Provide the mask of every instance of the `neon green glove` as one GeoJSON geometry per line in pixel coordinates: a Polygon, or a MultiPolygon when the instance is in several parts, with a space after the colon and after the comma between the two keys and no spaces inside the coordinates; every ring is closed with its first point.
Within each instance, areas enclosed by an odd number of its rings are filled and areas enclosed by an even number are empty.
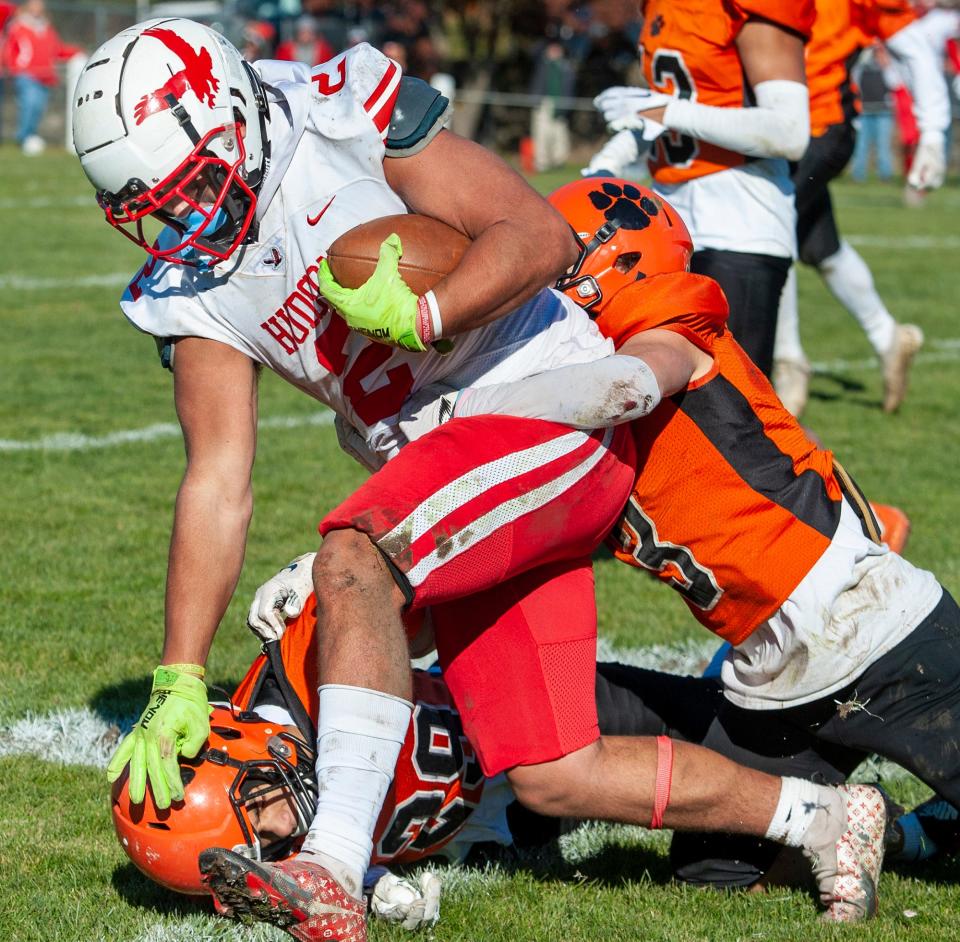
{"type": "Polygon", "coordinates": [[[107,769],[108,781],[114,782],[130,762],[129,795],[132,802],[137,805],[144,800],[146,780],[149,776],[155,805],[159,809],[166,809],[172,801],[182,801],[184,794],[177,757],[182,754],[186,758],[195,758],[209,735],[209,715],[211,711],[204,681],[174,668],[189,668],[195,665],[157,666],[154,672],[150,701],[133,730],[123,739],[111,759],[107,769]]]}
{"type": "Polygon", "coordinates": [[[326,260],[321,261],[318,276],[319,291],[343,316],[349,327],[378,342],[417,352],[424,352],[426,348],[417,330],[417,325],[420,300],[401,278],[398,265],[402,252],[401,239],[394,232],[380,246],[378,262],[374,272],[364,284],[355,289],[344,288],[336,282],[326,260]]]}

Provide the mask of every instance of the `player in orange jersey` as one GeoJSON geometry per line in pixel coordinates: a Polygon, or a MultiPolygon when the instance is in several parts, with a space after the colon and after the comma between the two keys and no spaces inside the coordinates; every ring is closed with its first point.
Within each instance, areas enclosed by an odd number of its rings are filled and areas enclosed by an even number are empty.
{"type": "Polygon", "coordinates": [[[794,199],[787,161],[800,158],[809,137],[809,113],[803,66],[803,47],[814,19],[813,0],[647,0],[642,5],[644,21],[640,41],[641,64],[650,89],[610,88],[595,100],[611,130],[623,130],[590,162],[590,172],[607,171],[622,177],[624,166],[645,151],[656,192],[669,199],[689,227],[696,248],[690,270],[716,278],[731,301],[731,328],[755,362],[768,374],[772,365],[777,300],[796,251],[794,199]]]}
{"type": "MultiPolygon", "coordinates": [[[[949,94],[942,69],[942,40],[938,51],[909,0],[817,0],[817,16],[806,54],[806,73],[810,96],[811,142],[792,174],[797,193],[799,258],[815,267],[833,294],[860,323],[881,363],[884,388],[883,411],[896,411],[906,392],[909,369],[924,337],[918,326],[897,323],[878,294],[870,270],[858,252],[839,236],[827,184],[842,172],[853,153],[860,102],[849,72],[863,48],[881,39],[898,61],[912,95],[920,137],[907,185],[917,191],[941,186],[945,171],[945,134],[950,122],[949,94]]],[[[805,407],[810,368],[799,337],[796,279],[792,271],[782,295],[776,340],[774,386],[789,411],[798,416],[805,407]]]]}
{"type": "MultiPolygon", "coordinates": [[[[833,455],[809,439],[726,328],[727,302],[715,281],[685,271],[677,255],[663,254],[663,243],[676,243],[679,220],[657,196],[620,179],[590,179],[566,186],[550,197],[577,233],[582,245],[580,263],[557,286],[586,305],[623,357],[640,357],[654,378],[642,416],[631,422],[640,461],[634,490],[612,540],[616,556],[677,590],[700,623],[733,645],[720,670],[725,699],[703,743],[747,765],[767,770],[811,750],[827,757],[842,748],[879,753],[911,770],[955,806],[960,805],[960,757],[952,745],[960,729],[960,609],[931,573],[916,568],[882,543],[868,503],[833,455]],[[675,268],[657,267],[673,257],[675,268]]],[[[501,386],[468,389],[447,397],[447,414],[462,417],[493,412],[551,419],[569,424],[617,422],[627,410],[609,394],[609,364],[577,366],[501,386]]],[[[410,438],[439,414],[432,403],[406,422],[410,438]]]]}
{"type": "MultiPolygon", "coordinates": [[[[313,553],[298,558],[259,588],[248,619],[263,648],[226,704],[214,704],[210,737],[195,760],[181,761],[185,798],[168,809],[157,809],[150,791],[144,806],[131,802],[128,775],[114,783],[111,804],[116,833],[130,859],[147,877],[178,893],[206,894],[197,858],[210,846],[226,846],[258,861],[286,860],[302,844],[316,800],[315,723],[318,713],[316,600],[309,580],[313,553]]],[[[525,846],[557,831],[557,826],[514,807],[515,798],[503,776],[485,778],[441,674],[415,670],[413,715],[374,834],[372,868],[364,881],[374,914],[412,927],[433,922],[439,900],[439,882],[429,874],[397,887],[397,879],[383,872],[385,866],[418,864],[429,858],[458,862],[476,854],[477,845],[525,846]]],[[[668,735],[680,740],[696,741],[715,712],[720,690],[716,681],[670,675],[617,664],[599,664],[595,687],[602,730],[611,735],[668,735]]]]}

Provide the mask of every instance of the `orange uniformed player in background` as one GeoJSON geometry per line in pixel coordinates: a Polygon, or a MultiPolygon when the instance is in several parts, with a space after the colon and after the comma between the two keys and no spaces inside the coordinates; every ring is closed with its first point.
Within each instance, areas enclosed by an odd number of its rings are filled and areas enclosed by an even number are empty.
{"type": "MultiPolygon", "coordinates": [[[[941,55],[929,41],[909,0],[816,0],[817,17],[806,53],[806,72],[810,98],[811,139],[807,151],[792,170],[797,196],[799,258],[815,267],[839,302],[857,319],[881,363],[884,388],[883,409],[889,412],[897,409],[905,396],[910,365],[924,338],[916,325],[896,323],[878,294],[870,270],[856,250],[838,234],[827,184],[844,170],[853,153],[860,102],[850,72],[861,51],[876,40],[883,40],[900,65],[914,102],[914,113],[921,135],[907,185],[915,191],[942,185],[945,171],[945,134],[950,122],[949,96],[942,70],[941,55]]],[[[794,415],[800,415],[806,403],[810,367],[800,342],[795,274],[791,274],[782,296],[776,342],[774,383],[783,402],[794,415]]]]}
{"type": "Polygon", "coordinates": [[[649,89],[611,88],[595,99],[612,131],[620,131],[592,160],[587,171],[622,175],[625,167],[646,152],[654,190],[672,203],[689,228],[695,247],[690,270],[716,278],[731,302],[730,328],[764,373],[771,371],[777,306],[783,284],[796,252],[794,199],[787,160],[800,159],[809,138],[809,115],[802,54],[814,20],[813,0],[647,0],[642,5],[644,21],[638,49],[649,89]]]}

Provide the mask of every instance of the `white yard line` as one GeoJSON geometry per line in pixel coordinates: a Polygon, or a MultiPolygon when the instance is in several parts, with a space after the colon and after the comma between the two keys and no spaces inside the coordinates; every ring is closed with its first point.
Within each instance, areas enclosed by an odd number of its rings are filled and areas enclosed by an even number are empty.
{"type": "MultiPolygon", "coordinates": [[[[916,362],[930,364],[952,362],[960,359],[960,338],[929,339],[925,344],[925,348],[916,356],[916,362]]],[[[811,367],[814,373],[836,373],[866,370],[875,371],[880,367],[878,361],[874,356],[860,359],[837,358],[832,360],[811,362],[811,367]]]]}
{"type": "MultiPolygon", "coordinates": [[[[90,436],[80,433],[57,433],[33,440],[0,439],[0,452],[49,451],[82,451],[108,448],[133,443],[148,443],[160,440],[181,437],[180,426],[174,423],[157,423],[143,428],[119,431],[99,436],[90,436]]],[[[333,412],[323,411],[302,416],[284,416],[262,419],[258,425],[259,429],[293,429],[314,426],[329,426],[333,424],[333,412]]]]}
{"type": "Polygon", "coordinates": [[[42,196],[23,198],[10,198],[0,199],[0,210],[36,209],[74,207],[90,207],[96,210],[97,205],[92,192],[84,195],[66,196],[42,196]]]}
{"type": "Polygon", "coordinates": [[[35,291],[43,291],[62,290],[68,288],[101,287],[119,288],[127,285],[135,272],[135,268],[125,272],[118,272],[103,274],[82,275],[63,277],[33,277],[12,273],[0,274],[0,290],[35,291]]]}
{"type": "Polygon", "coordinates": [[[960,236],[946,235],[915,235],[899,236],[875,234],[860,234],[844,236],[851,244],[866,247],[905,250],[960,249],[960,236]]]}
{"type": "MultiPolygon", "coordinates": [[[[0,725],[0,756],[30,755],[57,763],[105,768],[121,731],[131,728],[137,717],[131,716],[114,722],[101,716],[86,706],[43,713],[28,713],[19,719],[0,725]]],[[[709,636],[672,643],[631,648],[617,648],[601,637],[598,647],[598,660],[618,662],[675,674],[699,676],[719,646],[719,640],[709,636]]],[[[860,774],[867,780],[900,778],[906,774],[900,767],[884,760],[868,760],[866,770],[860,774]]]]}
{"type": "MultiPolygon", "coordinates": [[[[132,266],[129,270],[80,276],[32,277],[14,273],[0,273],[0,290],[11,289],[22,291],[53,291],[73,287],[124,287],[131,279],[136,270],[132,266]]],[[[897,236],[877,234],[856,234],[844,236],[853,245],[871,248],[924,251],[933,250],[955,250],[960,248],[960,236],[948,235],[925,235],[897,236]]],[[[47,202],[41,198],[22,202],[0,200],[0,210],[28,205],[32,208],[54,205],[53,201],[47,202]]],[[[80,205],[79,202],[68,201],[66,205],[80,205]]]]}
{"type": "MultiPolygon", "coordinates": [[[[134,443],[147,443],[181,436],[179,426],[173,423],[158,423],[138,429],[124,430],[97,436],[68,432],[57,433],[32,440],[0,439],[0,453],[47,451],[81,451],[102,449],[134,443]]],[[[261,420],[258,426],[262,429],[293,429],[311,426],[333,425],[333,412],[324,411],[305,416],[274,417],[261,420]]],[[[917,361],[930,364],[952,362],[960,359],[960,338],[947,338],[928,341],[929,349],[917,355],[917,361]]],[[[834,360],[812,362],[812,368],[815,373],[823,374],[878,369],[875,358],[847,359],[839,358],[834,360]]]]}

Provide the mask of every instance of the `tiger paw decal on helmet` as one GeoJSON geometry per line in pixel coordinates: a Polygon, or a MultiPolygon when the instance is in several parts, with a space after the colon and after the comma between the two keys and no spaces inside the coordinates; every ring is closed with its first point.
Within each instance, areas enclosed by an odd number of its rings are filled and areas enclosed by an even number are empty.
{"type": "Polygon", "coordinates": [[[578,260],[557,282],[555,287],[595,318],[600,316],[607,302],[626,286],[654,275],[687,271],[693,249],[692,240],[680,216],[653,191],[625,179],[587,177],[563,186],[548,197],[549,201],[569,223],[580,249],[578,260]]]}
{"type": "Polygon", "coordinates": [[[643,230],[651,224],[651,217],[657,216],[660,210],[656,202],[634,185],[627,183],[622,186],[612,182],[604,182],[599,190],[590,191],[589,198],[594,207],[602,212],[607,221],[616,221],[621,227],[631,230],[643,230]]]}

